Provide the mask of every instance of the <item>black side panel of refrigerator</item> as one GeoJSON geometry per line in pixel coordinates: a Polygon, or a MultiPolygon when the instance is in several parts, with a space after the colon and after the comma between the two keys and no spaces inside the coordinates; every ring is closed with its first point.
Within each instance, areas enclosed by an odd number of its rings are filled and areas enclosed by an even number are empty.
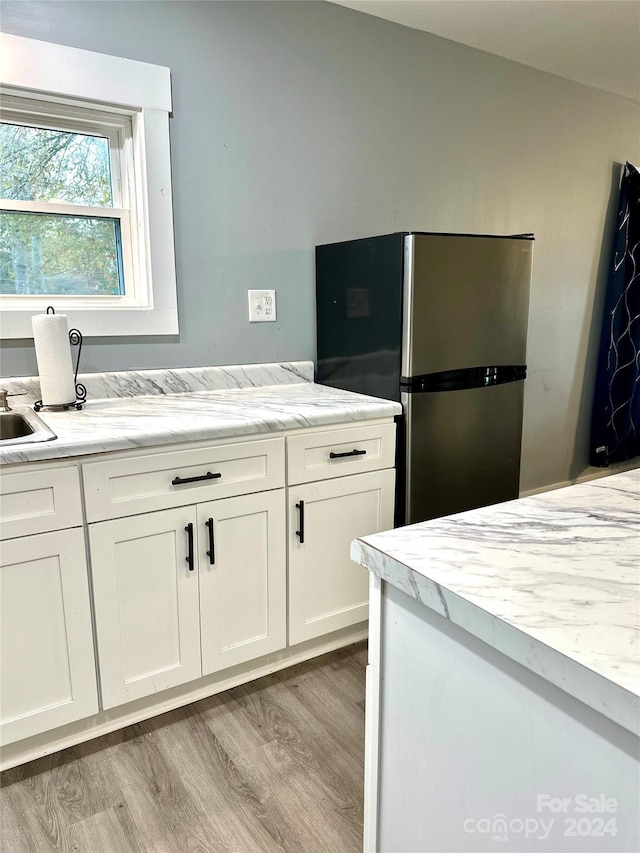
{"type": "Polygon", "coordinates": [[[316,247],[317,382],[334,387],[397,401],[400,397],[401,344],[402,336],[402,290],[404,233],[388,235],[316,247]]]}

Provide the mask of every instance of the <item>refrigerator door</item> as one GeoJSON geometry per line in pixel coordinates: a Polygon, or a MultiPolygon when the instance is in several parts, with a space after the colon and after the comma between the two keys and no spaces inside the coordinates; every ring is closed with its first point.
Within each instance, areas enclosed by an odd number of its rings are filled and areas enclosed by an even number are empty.
{"type": "Polygon", "coordinates": [[[529,293],[532,263],[533,240],[522,238],[421,234],[410,234],[405,237],[402,376],[406,378],[418,375],[472,367],[525,364],[529,293]]]}
{"type": "Polygon", "coordinates": [[[414,393],[403,393],[402,400],[406,415],[406,523],[413,523],[512,499],[518,498],[524,381],[516,381],[490,387],[453,391],[414,393]]]}

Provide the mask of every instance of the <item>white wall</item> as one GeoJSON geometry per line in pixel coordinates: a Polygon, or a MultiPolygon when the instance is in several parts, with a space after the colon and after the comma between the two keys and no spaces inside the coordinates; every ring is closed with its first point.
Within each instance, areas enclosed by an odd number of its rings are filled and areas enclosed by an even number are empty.
{"type": "MultiPolygon", "coordinates": [[[[639,158],[639,108],[629,101],[433,36],[323,2],[2,2],[4,31],[171,66],[173,85],[172,153],[181,332],[179,338],[93,341],[85,348],[83,370],[216,364],[314,357],[313,247],[318,243],[407,229],[494,233],[535,232],[536,246],[531,311],[522,488],[530,489],[574,478],[586,468],[593,370],[619,163],[639,158]],[[245,316],[247,287],[276,287],[278,323],[249,326],[245,316]]],[[[29,341],[3,345],[3,375],[35,373],[37,369],[29,341]]]]}

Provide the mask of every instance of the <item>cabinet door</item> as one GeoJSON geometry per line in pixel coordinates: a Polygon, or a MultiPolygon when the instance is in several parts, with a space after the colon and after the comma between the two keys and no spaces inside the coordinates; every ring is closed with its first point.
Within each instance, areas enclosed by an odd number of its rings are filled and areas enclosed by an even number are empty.
{"type": "Polygon", "coordinates": [[[393,524],[395,471],[388,469],[289,488],[289,644],[299,643],[366,620],[368,615],[368,572],[350,560],[350,545],[353,539],[391,528],[393,524]]]}
{"type": "Polygon", "coordinates": [[[203,674],[211,673],[284,648],[286,644],[285,496],[281,490],[210,502],[197,506],[199,548],[201,633],[203,674]]]}
{"type": "Polygon", "coordinates": [[[84,535],[82,529],[72,529],[11,540],[3,543],[0,567],[1,616],[0,627],[1,677],[0,706],[0,731],[2,743],[7,744],[94,714],[98,708],[84,535]]]}
{"type": "Polygon", "coordinates": [[[192,506],[89,525],[98,652],[103,708],[107,709],[198,678],[201,674],[199,627],[196,512],[192,506]],[[189,535],[185,528],[193,524],[194,554],[192,571],[187,563],[189,535]]]}

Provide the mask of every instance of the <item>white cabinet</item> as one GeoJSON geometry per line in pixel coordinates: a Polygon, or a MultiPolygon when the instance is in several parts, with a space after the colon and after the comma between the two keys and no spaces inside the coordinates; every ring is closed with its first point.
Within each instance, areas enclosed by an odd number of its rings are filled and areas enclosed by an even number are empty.
{"type": "Polygon", "coordinates": [[[245,496],[198,505],[197,511],[202,659],[203,675],[245,662],[286,647],[286,597],[285,508],[284,489],[245,496]]]}
{"type": "Polygon", "coordinates": [[[4,768],[169,709],[362,637],[367,617],[367,572],[349,560],[352,539],[393,526],[395,425],[388,418],[364,423],[296,430],[274,436],[102,454],[82,461],[82,482],[78,466],[58,463],[5,469],[0,481],[2,617],[1,730],[4,768]],[[85,553],[85,530],[89,532],[90,574],[85,553]]]}
{"type": "Polygon", "coordinates": [[[299,643],[366,620],[368,613],[368,572],[350,560],[350,545],[353,539],[392,527],[394,502],[394,469],[386,469],[291,487],[288,491],[289,515],[289,644],[299,643]]]}
{"type": "Polygon", "coordinates": [[[98,707],[84,537],[83,529],[76,528],[2,541],[0,565],[1,607],[0,632],[1,675],[0,705],[0,741],[8,744],[97,713],[98,707]]]}
{"type": "Polygon", "coordinates": [[[107,709],[198,678],[201,674],[199,624],[198,574],[196,568],[190,569],[187,560],[189,552],[189,534],[185,528],[191,524],[191,537],[195,532],[196,513],[194,507],[185,507],[89,525],[96,628],[103,708],[107,709]]]}
{"type": "Polygon", "coordinates": [[[196,679],[200,677],[286,647],[286,570],[284,488],[95,523],[90,525],[94,602],[103,708],[108,709],[196,679]]]}
{"type": "Polygon", "coordinates": [[[284,488],[284,454],[284,438],[269,439],[250,442],[224,443],[209,448],[189,449],[93,462],[84,466],[87,512],[97,522],[89,525],[96,627],[103,703],[105,709],[148,696],[280,649],[286,646],[286,572],[284,488]]]}
{"type": "Polygon", "coordinates": [[[394,474],[394,424],[380,423],[304,432],[286,439],[288,489],[268,487],[285,483],[285,440],[281,438],[222,445],[209,449],[179,451],[100,461],[85,466],[86,504],[95,523],[89,525],[99,663],[104,709],[111,708],[277,652],[288,645],[292,646],[367,620],[367,572],[349,560],[351,540],[393,526],[394,474]],[[162,510],[161,506],[179,501],[187,505],[162,510]],[[138,514],[114,519],[126,508],[138,514]],[[241,494],[228,496],[234,487],[241,494]]]}

